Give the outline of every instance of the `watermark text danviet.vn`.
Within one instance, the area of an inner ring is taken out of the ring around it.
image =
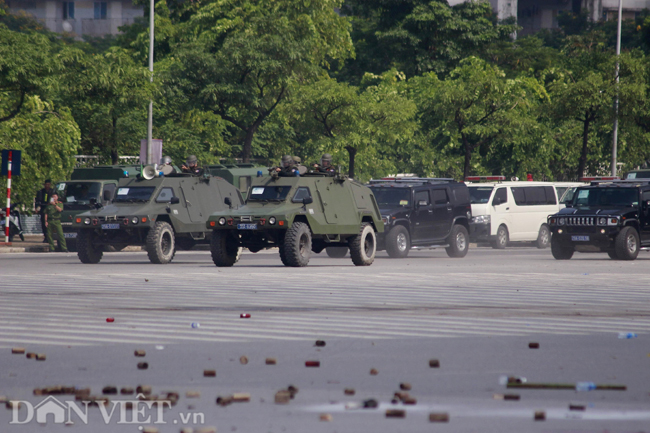
[[[197,425],[204,424],[204,414],[199,412],[178,413],[178,417],[169,422],[165,420],[165,409],[172,408],[172,402],[168,400],[146,400],[144,394],[138,394],[135,400],[94,401],[62,401],[50,395],[39,403],[35,405],[27,401],[14,401],[12,409],[12,417],[10,424],[19,425],[33,422],[42,423],[52,422],[58,424],[90,423],[89,417],[91,404],[96,404],[100,415],[99,421],[109,424],[169,424],[167,423],[186,425],[192,424]]]

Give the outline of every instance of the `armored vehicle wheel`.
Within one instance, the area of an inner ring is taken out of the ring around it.
[[[496,240],[491,242],[492,248],[497,249],[505,249],[508,243],[508,232],[507,228],[503,225],[498,228],[496,236]]]
[[[196,241],[194,239],[187,237],[181,237],[183,238],[178,238],[176,239],[176,243],[177,249],[184,250],[190,250],[196,245]]]
[[[167,264],[173,260],[176,250],[174,231],[171,225],[164,221],[157,221],[152,229],[150,229],[146,239],[146,248],[149,259],[152,263],[159,264]]]
[[[550,233],[549,227],[545,224],[543,224],[540,229],[536,243],[537,248],[540,249],[544,249],[549,247],[551,234]]]
[[[286,254],[286,249],[284,245],[284,241],[282,241],[279,245],[279,255],[282,263],[286,266],[290,266],[289,262],[287,261]]]
[[[410,237],[408,231],[404,226],[399,225],[392,228],[385,237],[386,246],[386,250],[390,258],[406,258],[409,252],[411,246],[410,243]]]
[[[567,260],[571,259],[574,253],[574,247],[564,247],[553,241],[553,238],[551,238],[551,251],[554,258],[558,260]]]
[[[614,260],[618,260],[618,257],[615,250],[609,250],[611,251],[607,251],[608,256],[612,259]]]
[[[615,243],[615,248],[616,256],[621,260],[633,260],[637,258],[640,246],[639,235],[635,228],[629,226],[623,228],[620,233],[616,236]]]
[[[211,239],[211,254],[214,264],[219,267],[232,267],[239,259],[242,248],[239,247],[237,240],[227,233],[222,231],[218,231],[214,230]]]
[[[326,254],[331,258],[343,258],[347,255],[348,251],[348,247],[326,247]]]
[[[284,238],[283,247],[281,250],[281,260],[284,253],[284,258],[283,262],[286,266],[297,267],[303,267],[308,265],[311,252],[311,231],[309,227],[306,223],[298,222],[294,222],[292,226],[287,231]]]
[[[449,247],[446,248],[446,251],[449,257],[456,258],[461,258],[466,256],[468,251],[469,245],[469,235],[467,229],[463,226],[459,224],[455,224],[452,229],[451,233],[448,239]]]
[[[374,261],[376,250],[376,238],[374,229],[370,223],[363,223],[360,228],[359,234],[349,240],[349,245],[350,253],[353,263],[357,266],[370,266]]]
[[[93,242],[93,230],[79,230],[77,240],[78,257],[82,263],[91,264],[99,263],[103,255],[101,247],[96,247]]]

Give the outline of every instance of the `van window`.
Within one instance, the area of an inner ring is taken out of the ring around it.
[[[557,204],[557,202],[554,190],[552,186],[532,186],[530,187],[513,187],[511,188],[515,201],[518,206],[531,206],[542,205]]]
[[[419,191],[415,193],[415,203],[419,205],[420,201],[424,201],[426,202],[425,206],[428,206],[430,203],[429,196],[429,192],[430,191],[427,190],[423,191]]]
[[[507,203],[507,189],[505,188],[498,188],[494,196],[492,204],[494,204],[493,205],[499,201],[500,201],[500,205],[501,204]]]
[[[433,195],[433,200],[434,204],[446,204],[449,202],[446,191],[445,189],[435,189],[432,191]]]

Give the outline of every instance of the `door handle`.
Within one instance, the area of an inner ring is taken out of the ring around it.
[[[433,213],[433,210],[429,209],[428,212],[429,213]]]
[[[507,206],[506,211],[509,211],[510,208],[508,207]]]
[[[452,211],[452,208],[451,207],[447,207],[448,212],[449,211]]]

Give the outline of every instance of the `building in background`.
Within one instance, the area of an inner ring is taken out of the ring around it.
[[[143,16],[143,6],[134,6],[131,1],[114,0],[110,1],[64,1],[20,0],[7,0],[7,4],[11,13],[18,13],[23,12],[31,15],[43,23],[48,30],[60,33],[64,32],[73,34],[78,37],[85,36],[102,36],[110,34],[114,35],[119,33],[119,27],[133,23],[135,18]]]
[[[544,29],[558,28],[558,16],[562,11],[577,13],[584,9],[588,11],[590,19],[594,21],[618,19],[618,0],[490,0],[492,7],[500,20],[512,17],[517,17],[517,24],[523,28],[518,32],[518,36],[525,36]],[[645,9],[650,9],[650,0],[623,0],[623,19],[633,19]],[[468,0],[449,0],[451,6]]]

